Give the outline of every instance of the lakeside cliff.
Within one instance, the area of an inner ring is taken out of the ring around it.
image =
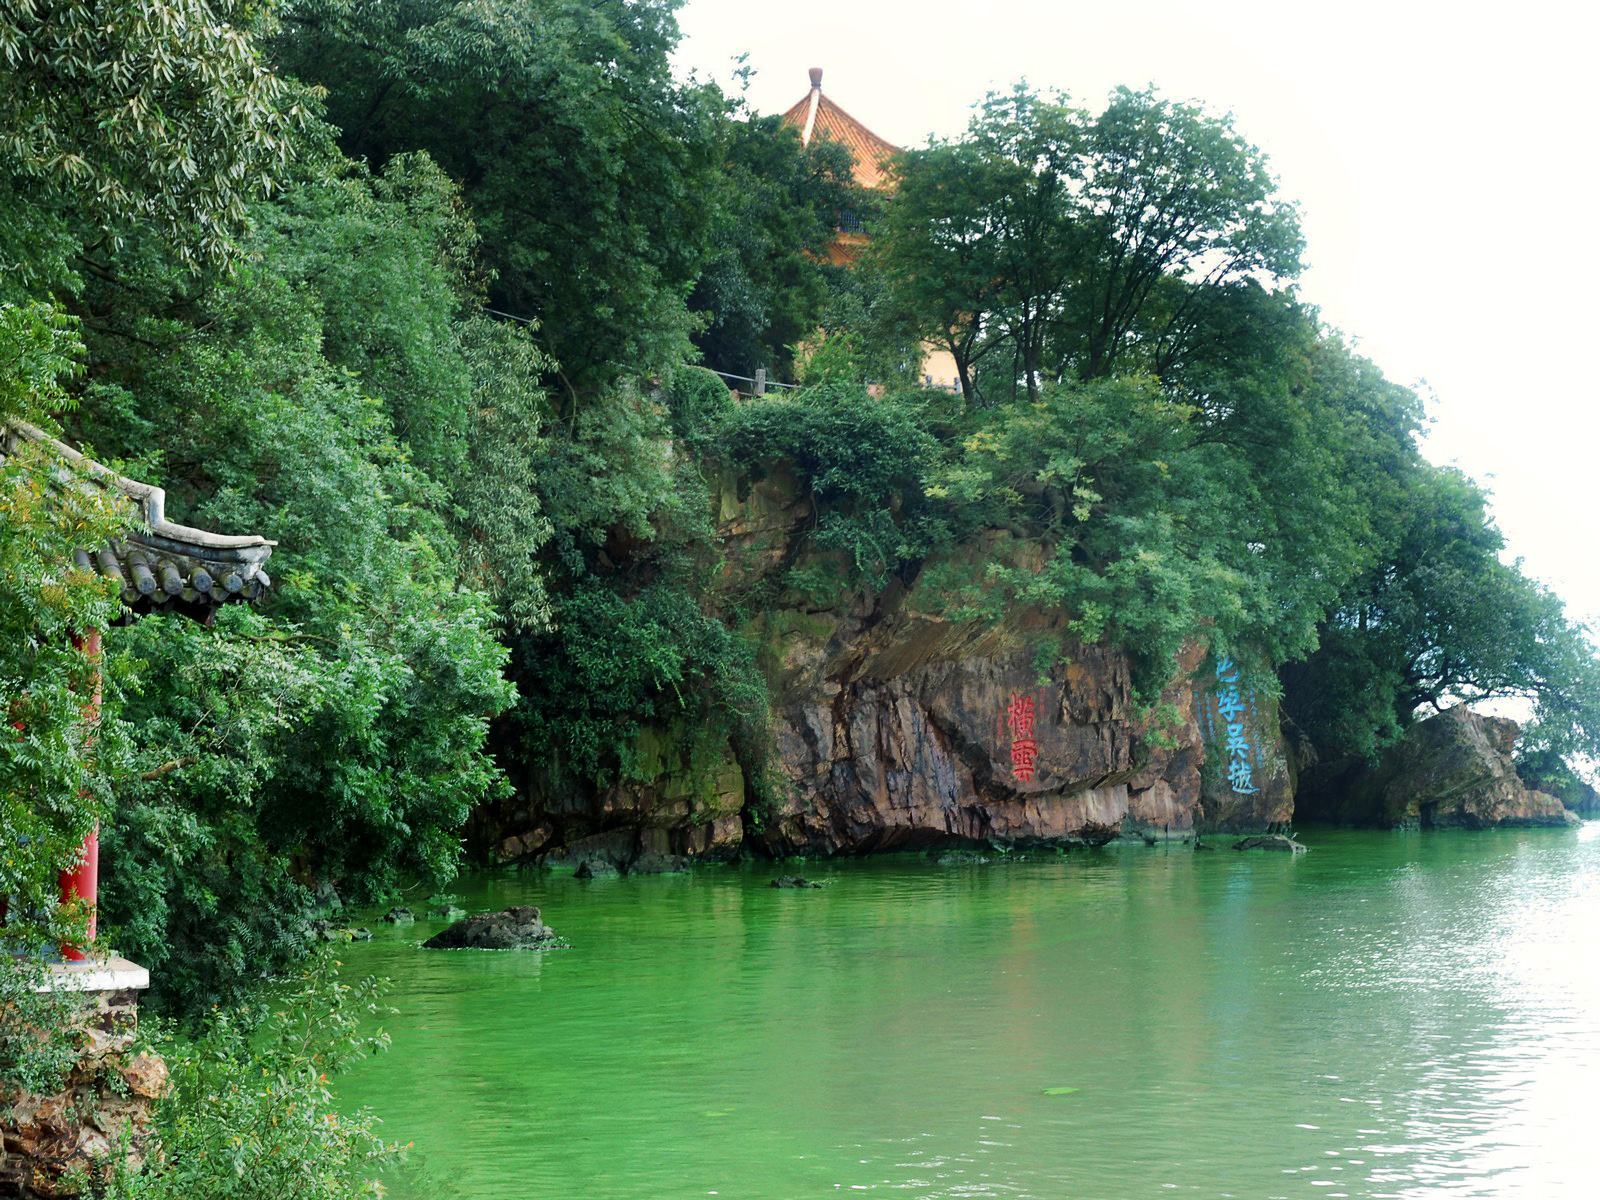
[[[802,536],[814,516],[790,472],[778,470],[751,481],[725,476],[713,496],[723,595],[744,592],[756,581],[777,582],[776,600],[744,624],[771,701],[764,737],[744,748],[673,721],[642,727],[630,748],[631,776],[592,789],[551,787],[547,776],[525,775],[514,801],[477,812],[473,838],[490,861],[585,864],[607,869],[656,870],[748,852],[771,856],[851,854],[991,845],[1013,847],[1097,845],[1119,836],[1190,839],[1198,832],[1261,832],[1293,820],[1293,787],[1275,702],[1225,679],[1198,640],[1184,646],[1167,685],[1153,702],[1140,702],[1126,653],[1074,639],[1063,616],[1021,606],[997,621],[953,618],[936,585],[937,567],[998,560],[1038,565],[1045,553],[1041,545],[992,528],[955,549],[948,560],[890,576],[882,586],[841,589],[820,606],[780,582],[829,555],[806,551]]]
[[[1459,707],[1417,724],[1383,755],[1319,764],[1314,748],[1280,713],[1270,667],[1249,672],[1208,645],[1204,629],[1182,646],[1157,697],[1140,699],[1129,653],[1076,638],[1065,613],[1019,603],[983,618],[951,607],[944,579],[981,577],[984,563],[1038,572],[1052,551],[1042,540],[991,527],[870,583],[850,578],[836,551],[815,545],[816,504],[790,463],[711,471],[704,502],[717,566],[708,586],[708,604],[754,648],[749,669],[769,700],[754,737],[680,718],[641,722],[621,758],[628,766],[592,786],[537,768],[516,776],[516,796],[475,812],[470,835],[479,855],[491,862],[561,864],[598,870],[652,871],[738,856],[845,855],[994,846],[1008,848],[1094,846],[1118,837],[1189,839],[1208,833],[1260,833],[1306,821],[1385,827],[1485,827],[1571,823],[1563,803],[1527,785],[1516,772],[1517,724]],[[607,551],[626,567],[628,540],[611,538]],[[734,601],[754,591],[764,602],[740,613]]]

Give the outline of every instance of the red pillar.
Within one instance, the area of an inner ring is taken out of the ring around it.
[[[85,839],[77,865],[59,874],[59,895],[63,904],[80,899],[88,908],[87,939],[92,942],[96,933],[99,848],[98,823]],[[87,751],[99,719],[102,696],[101,661],[102,643],[100,631],[95,630],[85,635],[74,635],[73,644],[91,660],[93,676],[91,697],[84,710],[84,718],[87,731],[84,744]],[[86,957],[85,949],[76,946],[62,945],[61,952],[69,961],[80,961]]]
[[[78,898],[88,906],[87,937],[91,943],[96,936],[97,916],[96,912],[99,856],[98,824],[86,837],[82,846],[80,859],[76,867],[59,873],[60,895],[63,904]],[[62,956],[70,961],[82,961],[87,955],[82,948],[65,943],[61,948]]]

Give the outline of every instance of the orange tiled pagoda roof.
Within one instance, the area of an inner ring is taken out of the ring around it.
[[[889,186],[887,174],[888,159],[900,149],[875,133],[821,92],[821,68],[811,68],[810,75],[812,86],[809,93],[782,115],[783,122],[800,131],[803,146],[808,145],[815,138],[824,138],[841,143],[849,148],[854,158],[854,178],[857,185],[864,188],[877,189]]]

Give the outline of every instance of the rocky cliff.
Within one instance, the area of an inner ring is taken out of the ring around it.
[[[921,570],[878,587],[825,587],[820,604],[787,587],[744,630],[759,645],[772,703],[771,737],[758,762],[737,762],[729,745],[706,747],[684,729],[647,729],[630,758],[652,765],[644,782],[620,782],[588,794],[547,795],[530,787],[516,808],[493,815],[493,838],[480,837],[500,861],[530,860],[645,870],[748,850],[769,854],[848,854],[990,843],[1019,846],[1099,843],[1120,835],[1185,838],[1198,827],[1250,832],[1288,823],[1293,793],[1277,732],[1277,711],[1193,646],[1175,666],[1175,679],[1155,706],[1137,705],[1126,656],[1070,638],[1061,616],[1023,610],[1001,621],[949,619]],[[792,569],[798,532],[811,515],[791,481],[778,474],[719,494],[719,526],[730,586]],[[1040,549],[997,530],[961,552],[978,561],[1024,561]]]
[[[779,800],[752,827],[752,839],[771,853],[849,853],[983,842],[1023,845],[1103,841],[1123,831],[1178,836],[1191,832],[1201,814],[1200,738],[1188,674],[1163,698],[1177,718],[1168,727],[1136,710],[1126,661],[1113,652],[1069,643],[1065,659],[1042,673],[1034,663],[1037,644],[1061,640],[1061,632],[1039,617],[985,628],[950,623],[918,608],[916,593],[893,586],[856,611],[826,614],[779,611],[765,619],[781,656],[772,673]]]
[[[1348,772],[1312,792],[1305,806],[1310,816],[1346,824],[1383,827],[1484,828],[1503,826],[1562,826],[1578,823],[1557,798],[1528,788],[1517,775],[1512,755],[1520,730],[1515,720],[1479,715],[1463,704],[1414,725],[1371,769]]]

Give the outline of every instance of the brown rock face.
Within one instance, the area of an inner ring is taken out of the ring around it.
[[[1560,826],[1578,823],[1557,798],[1527,788],[1517,775],[1511,756],[1520,731],[1516,721],[1483,716],[1459,705],[1412,727],[1401,741],[1387,751],[1375,769],[1351,785],[1331,804],[1331,816],[1347,823],[1390,827],[1416,825],[1426,828],[1484,828],[1500,826]]]
[[[50,1094],[0,1091],[0,1197],[40,1198],[82,1195],[107,1178],[118,1160],[137,1171],[152,1148],[152,1104],[167,1090],[168,1072],[164,1060],[147,1052],[131,1053],[137,1017],[135,992],[85,993],[82,1014],[82,1049],[61,1090]]]
[[[764,633],[782,649],[774,674],[777,759],[787,795],[760,824],[757,841],[772,853],[855,853],[987,841],[1016,845],[1100,842],[1119,832],[1183,837],[1203,821],[1201,767],[1204,752],[1192,681],[1200,655],[1188,654],[1161,707],[1182,715],[1176,728],[1155,728],[1135,707],[1128,661],[1115,651],[1063,641],[1060,628],[1042,618],[993,629],[961,626],[917,610],[915,598],[890,589],[869,608],[850,616],[777,613]],[[1265,807],[1242,798],[1229,816],[1240,829],[1262,829],[1288,797],[1286,780]],[[1040,675],[1035,652],[1039,645],[1067,645],[1066,661]]]
[[[1061,618],[1028,611],[996,624],[951,620],[936,601],[932,566],[914,580],[892,580],[880,590],[848,590],[845,572],[825,554],[802,550],[796,534],[816,517],[792,476],[780,471],[753,481],[718,480],[715,500],[725,582],[733,592],[763,578],[790,591],[744,630],[757,642],[772,701],[771,746],[763,761],[736,761],[731,748],[699,745],[690,729],[645,729],[628,755],[634,778],[590,793],[524,780],[523,797],[510,812],[480,814],[472,839],[502,862],[528,860],[605,871],[668,869],[688,860],[734,856],[745,848],[772,854],[851,854],[991,842],[1011,845],[1101,843],[1119,834],[1182,837],[1201,827],[1255,833],[1289,821],[1294,799],[1273,705],[1252,703],[1247,719],[1254,774],[1247,780],[1230,775],[1226,724],[1208,742],[1201,725],[1218,701],[1198,644],[1174,664],[1175,680],[1151,713],[1135,704],[1129,659],[1118,651],[1074,642]],[[993,529],[957,551],[962,569],[999,561],[1027,570],[1042,566],[1043,548]],[[839,580],[808,606],[797,575]]]
[[[1117,651],[1075,643],[1059,619],[1032,612],[994,626],[950,622],[918,584],[893,581],[881,592],[828,601],[827,608],[778,610],[764,617],[755,631],[767,651],[765,667],[773,695],[776,772],[782,782],[775,804],[747,816],[747,840],[770,853],[858,853],[965,843],[1044,844],[1100,843],[1120,833],[1180,837],[1211,823],[1250,833],[1289,819],[1293,799],[1272,709],[1262,709],[1253,728],[1263,763],[1259,787],[1235,794],[1226,786],[1202,789],[1201,651],[1193,646],[1175,666],[1175,680],[1156,707],[1168,724],[1142,712],[1134,699],[1129,661]],[[786,479],[770,477],[736,500],[725,490],[719,515],[732,570],[747,578],[786,558],[796,520],[807,516]],[[974,563],[1002,561],[1027,569],[1041,565],[1043,549],[996,529],[962,551]]]

